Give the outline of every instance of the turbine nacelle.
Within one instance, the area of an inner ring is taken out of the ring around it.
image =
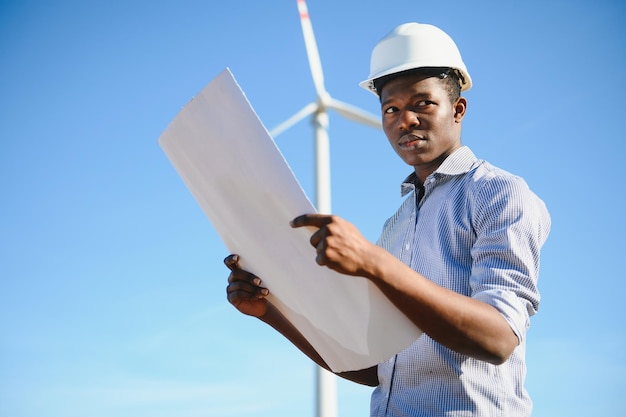
[[[325,110],[329,108],[332,108],[332,99],[329,93],[324,90],[318,94],[318,98],[317,103],[319,107],[319,110]]]

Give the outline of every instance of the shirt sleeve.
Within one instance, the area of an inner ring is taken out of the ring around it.
[[[550,218],[544,203],[529,189],[524,180],[516,176],[494,173],[478,183],[472,204],[472,220],[476,234],[476,241],[472,248],[472,271],[470,284],[473,298],[494,306],[505,318],[520,341],[524,339],[530,323],[530,317],[538,311],[540,297],[537,286],[539,270],[540,249],[548,235],[550,225]]]

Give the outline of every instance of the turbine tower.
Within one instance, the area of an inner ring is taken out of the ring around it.
[[[270,134],[275,137],[306,117],[312,116],[312,124],[314,128],[315,146],[315,153],[316,193],[315,198],[317,209],[320,213],[331,214],[330,169],[330,159],[328,129],[328,110],[331,109],[348,119],[376,128],[381,129],[381,118],[347,103],[332,98],[325,88],[321,62],[305,0],[297,0],[298,9],[310,68],[317,96],[316,101],[310,103],[271,131]],[[320,367],[316,367],[316,417],[337,417],[336,376]]]

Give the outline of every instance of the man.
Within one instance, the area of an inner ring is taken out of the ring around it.
[[[352,224],[336,216],[313,214],[300,216],[292,221],[292,227],[313,226],[319,228],[310,238],[318,264],[345,274],[370,279],[387,298],[425,333],[412,345],[389,360],[369,369],[340,374],[344,378],[375,387],[371,402],[371,416],[530,416],[532,404],[524,388],[526,335],[530,317],[537,311],[539,300],[537,285],[540,249],[549,233],[550,219],[543,202],[532,193],[522,179],[478,159],[461,142],[461,125],[467,109],[467,100],[459,94],[471,87],[471,78],[452,39],[435,26],[411,23],[401,25],[380,41],[373,50],[370,77],[360,84],[379,96],[384,131],[393,149],[414,170],[402,185],[404,194],[410,193],[397,212],[386,222],[376,245],[366,240]],[[237,255],[231,255],[224,261],[231,270],[227,292],[229,301],[243,313],[257,317],[279,331],[319,365],[328,368],[322,359],[296,329],[265,299],[269,291],[262,287],[261,279],[239,268]]]

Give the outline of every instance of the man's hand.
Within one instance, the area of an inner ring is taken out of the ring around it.
[[[371,272],[367,267],[373,253],[373,244],[363,237],[357,228],[352,224],[337,216],[317,214],[307,214],[296,217],[291,223],[293,228],[311,226],[319,228],[310,238],[311,245],[316,248],[317,253],[316,262],[340,273],[348,275],[368,277]]]
[[[232,254],[225,258],[224,263],[231,271],[228,280],[228,285],[226,289],[228,301],[242,313],[251,316],[259,318],[263,317],[268,311],[268,302],[265,298],[269,293],[268,289],[261,286],[262,280],[255,275],[240,268],[238,263],[239,261],[239,255]]]

